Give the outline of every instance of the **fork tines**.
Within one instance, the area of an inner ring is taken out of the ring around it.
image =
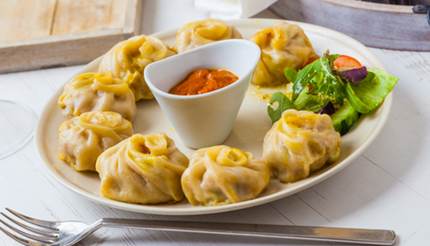
[[[30,217],[8,208],[7,207],[5,212],[0,212],[1,215],[0,220],[0,231],[1,231],[16,241],[24,245],[50,245],[54,243],[58,240],[59,236],[59,231],[56,227],[56,222],[41,220]]]

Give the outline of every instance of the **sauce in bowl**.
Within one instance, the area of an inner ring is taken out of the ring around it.
[[[223,69],[197,69],[189,74],[185,79],[170,89],[169,93],[177,95],[195,95],[207,93],[215,90],[220,89],[231,84],[239,79],[235,74],[227,70]]]

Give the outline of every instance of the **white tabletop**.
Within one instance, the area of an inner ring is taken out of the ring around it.
[[[394,102],[388,121],[381,134],[365,153],[346,169],[322,183],[290,197],[262,206],[235,212],[203,216],[169,217],[135,214],[112,209],[91,202],[71,192],[52,179],[44,167],[33,142],[29,143],[26,147],[0,162],[0,208],[11,207],[33,216],[52,220],[71,219],[93,221],[102,217],[116,217],[195,220],[252,223],[363,227],[394,229],[400,237],[400,245],[428,245],[427,237],[430,233],[430,148],[430,53],[404,52],[371,49],[383,63],[387,70],[401,79],[394,91]],[[98,232],[79,245],[277,245],[286,244],[285,241],[277,240],[169,233],[134,230],[106,229]],[[12,99],[28,105],[39,115],[50,96],[72,75],[82,66],[69,67],[0,75],[0,99]],[[186,20],[203,17],[203,14],[195,13],[187,15],[178,11],[174,1],[166,11],[150,1],[146,1],[143,30],[148,33],[176,26]],[[0,245],[15,245],[12,241],[0,233]],[[166,20],[166,16],[176,16],[176,19]],[[258,16],[271,16],[266,11]],[[297,241],[290,244],[297,245]]]

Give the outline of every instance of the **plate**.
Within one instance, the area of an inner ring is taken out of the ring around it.
[[[263,204],[286,197],[310,187],[328,178],[346,167],[364,151],[376,137],[384,125],[390,110],[392,99],[391,93],[386,99],[379,109],[372,114],[362,118],[356,127],[342,138],[341,156],[338,162],[323,169],[300,181],[288,184],[283,184],[273,181],[265,192],[255,199],[232,204],[216,206],[192,206],[185,202],[175,204],[145,205],[131,204],[107,199],[99,196],[99,179],[96,173],[78,173],[57,158],[57,130],[59,126],[65,119],[56,103],[62,88],[47,103],[40,118],[36,135],[36,141],[39,152],[49,172],[62,184],[71,190],[91,200],[110,207],[134,212],[164,215],[193,215],[219,213],[247,208]],[[225,144],[243,149],[252,152],[258,159],[261,155],[262,144],[264,136],[271,126],[270,120],[266,113],[266,104],[258,99],[251,87],[247,93],[232,132]],[[342,53],[355,57],[368,67],[377,67],[382,68],[381,64],[371,52],[363,45],[357,41],[345,35],[326,28],[299,22],[290,22],[301,26],[310,39],[319,55],[328,49],[333,53]],[[177,136],[173,128],[163,114],[155,101],[138,102],[138,110],[134,125],[135,133],[148,133],[165,132],[174,139],[179,149],[189,156],[194,151],[185,147]],[[285,20],[265,19],[242,19],[228,22],[237,27],[244,37],[248,38],[260,29],[280,22]],[[176,30],[153,34],[169,44],[173,45]],[[95,71],[100,61],[99,57],[79,72]]]

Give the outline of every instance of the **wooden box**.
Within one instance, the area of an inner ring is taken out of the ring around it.
[[[425,14],[417,14],[412,11],[412,6],[383,4],[353,0],[279,0],[270,8],[279,16],[287,19],[306,22],[328,27],[347,34],[369,46],[373,47],[399,50],[430,51],[430,27]]]
[[[110,49],[116,43],[137,34],[140,26],[141,0],[15,0],[0,0],[0,73],[78,64],[85,63],[101,55]]]

